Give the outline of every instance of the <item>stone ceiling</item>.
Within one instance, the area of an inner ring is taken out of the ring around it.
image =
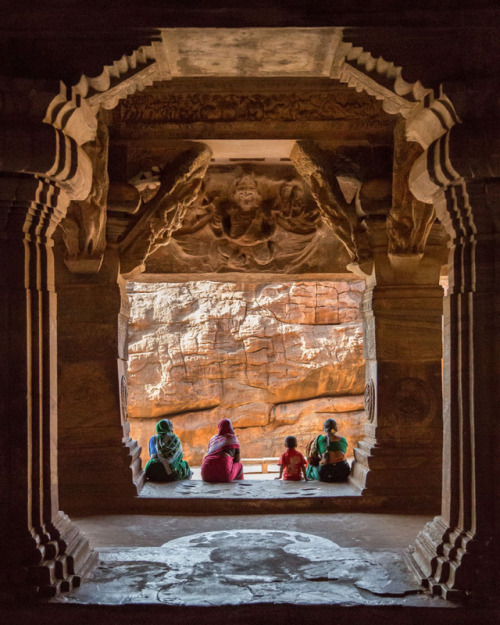
[[[498,30],[500,11],[498,3],[491,0],[476,0],[465,5],[454,2],[431,2],[427,0],[414,0],[411,4],[388,0],[372,0],[368,2],[313,0],[307,3],[290,0],[268,0],[264,3],[242,2],[223,0],[216,3],[175,1],[159,3],[155,0],[128,3],[124,11],[123,0],[109,0],[105,4],[68,0],[63,3],[57,0],[35,3],[31,0],[18,0],[14,10],[3,11],[0,27],[0,58],[3,75],[20,77],[78,81],[80,74],[98,75],[104,65],[159,37],[160,29],[187,28],[235,28],[306,27],[315,28],[327,26],[344,27],[344,39],[405,67],[405,80],[420,80],[430,86],[445,80],[454,80],[463,72],[491,73],[499,62]]]

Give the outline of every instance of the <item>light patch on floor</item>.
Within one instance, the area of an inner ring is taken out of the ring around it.
[[[108,604],[145,603],[192,606],[235,605],[257,603],[270,603],[362,605],[434,605],[436,600],[422,593],[421,588],[410,578],[402,559],[402,551],[371,551],[360,548],[344,548],[327,538],[302,532],[262,529],[232,529],[225,531],[210,531],[182,536],[156,547],[100,549],[100,564],[82,588],[65,596],[64,602]]]

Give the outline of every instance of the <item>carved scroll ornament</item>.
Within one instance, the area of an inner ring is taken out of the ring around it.
[[[436,217],[433,206],[417,200],[410,190],[409,185],[409,175],[414,162],[422,154],[422,149],[418,144],[407,142],[405,136],[405,125],[402,119],[396,123],[394,138],[393,191],[392,207],[387,222],[389,250],[389,254],[400,255],[423,254],[428,236]]]
[[[160,174],[160,183],[158,191],[152,199],[142,205],[137,218],[131,225],[128,231],[118,246],[120,252],[121,270],[124,275],[142,271],[144,267],[145,260],[159,247],[168,243],[174,231],[180,227],[188,206],[196,200],[212,154],[210,149],[205,144],[195,143],[191,148],[163,167]]]
[[[108,158],[109,136],[107,126],[101,123],[98,128],[96,139],[83,148],[91,160],[93,172],[91,193],[84,201],[74,201],[70,204],[66,218],[62,222],[61,227],[66,248],[65,264],[74,273],[95,273],[99,271],[106,245],[106,205],[109,186],[108,168]]]
[[[329,226],[344,245],[354,263],[359,263],[371,257],[371,252],[365,227],[362,221],[358,218],[355,200],[348,204],[341,190],[336,174],[342,174],[340,170],[334,174],[334,162],[328,162],[326,155],[319,150],[313,143],[297,142],[292,150],[291,157],[298,171],[306,182],[318,206],[322,219]]]

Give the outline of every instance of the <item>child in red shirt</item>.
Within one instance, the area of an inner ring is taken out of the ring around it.
[[[296,449],[297,443],[296,437],[292,436],[287,436],[285,440],[285,447],[288,449],[281,455],[278,463],[280,467],[280,473],[276,480],[283,478],[284,480],[291,481],[301,481],[301,472],[307,482],[308,480],[306,473],[306,461],[303,455]]]

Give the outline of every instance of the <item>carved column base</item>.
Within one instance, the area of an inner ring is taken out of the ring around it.
[[[136,441],[127,436],[123,436],[120,443],[120,433],[115,432],[116,442],[110,444],[98,437],[104,434],[97,430],[93,433],[85,433],[86,443],[82,444],[81,439],[75,448],[66,445],[59,451],[60,497],[61,504],[68,513],[74,515],[87,514],[90,510],[94,513],[101,513],[124,510],[130,507],[130,501],[138,495],[145,483],[145,477],[140,458],[141,448]]]
[[[81,581],[94,567],[98,561],[98,554],[91,549],[88,540],[66,514],[60,511],[51,525],[32,532],[27,540],[16,541],[18,545],[22,550],[22,544],[26,545],[25,555],[14,559],[25,563],[19,567],[13,567],[10,578],[13,586],[20,589],[20,593],[24,596],[27,587],[32,588],[33,594],[45,597],[52,597],[80,586]]]
[[[462,600],[468,597],[477,595],[486,596],[492,593],[496,575],[495,554],[498,549],[490,539],[482,540],[470,532],[460,532],[447,526],[443,518],[438,516],[426,525],[417,537],[414,545],[406,552],[405,559],[414,576],[435,595],[439,595],[449,600]]]
[[[438,468],[441,462],[439,449],[418,449],[401,445],[383,446],[376,443],[374,439],[367,438],[359,442],[358,447],[354,449],[354,461],[349,481],[354,488],[365,495],[371,495],[398,500],[398,506],[405,510],[419,510],[433,512],[439,511],[441,498],[441,474]]]

